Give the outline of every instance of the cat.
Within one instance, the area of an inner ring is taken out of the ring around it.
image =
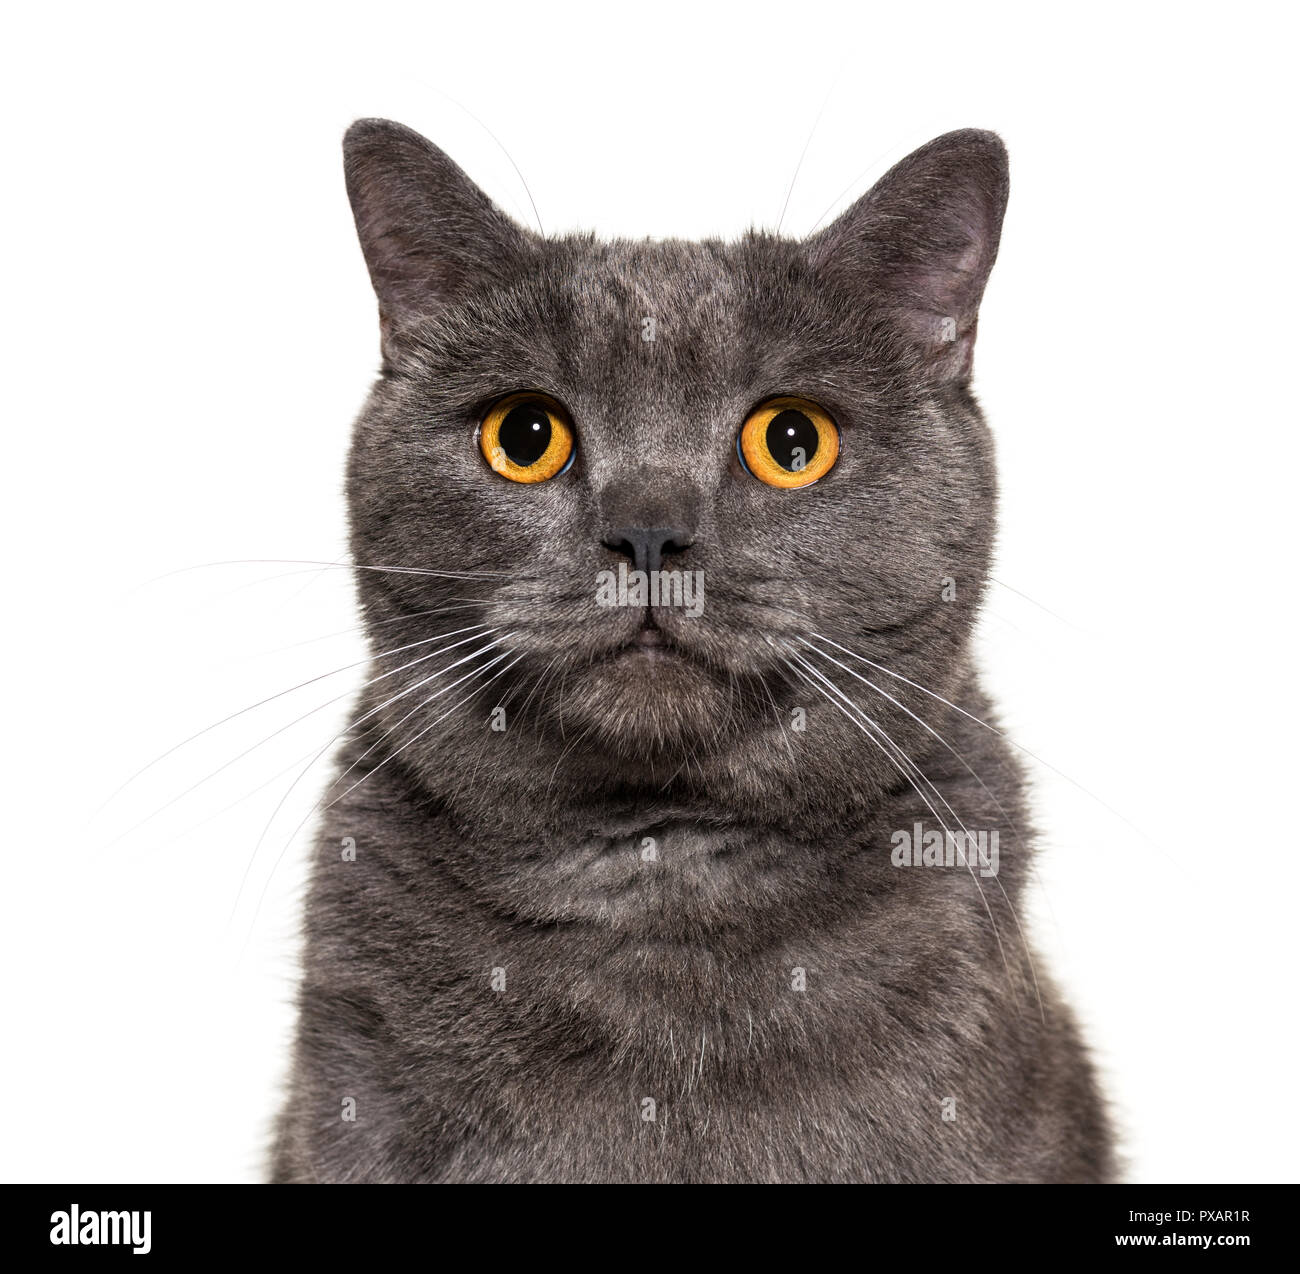
[[[1005,146],[989,131],[953,131],[907,156],[832,224],[801,241],[754,231],[734,243],[541,238],[510,220],[437,147],[400,124],[362,119],[345,134],[345,181],[380,312],[382,372],[357,422],[347,477],[351,549],[374,662],[326,795],[309,890],[296,1046],[269,1170],[274,1182],[1105,1182],[1116,1173],[1110,1120],[1072,1016],[1032,953],[1017,916],[1034,852],[1021,772],[977,680],[969,647],[989,569],[997,493],[992,439],[969,386],[979,304],[997,251],[1009,185]],[[698,582],[697,607],[675,605],[673,575]],[[669,597],[648,605],[647,583],[663,580]]]

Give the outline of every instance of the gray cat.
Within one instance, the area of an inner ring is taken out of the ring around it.
[[[351,542],[374,664],[327,795],[310,890],[296,1052],[271,1176],[289,1182],[1101,1182],[1114,1174],[1109,1125],[1072,1018],[1032,956],[1016,915],[1034,853],[1019,770],[972,672],[970,645],[994,539],[996,486],[992,442],[969,385],[979,302],[995,257],[1008,187],[1005,148],[990,132],[951,132],[907,157],[832,225],[802,242],[752,232],[735,244],[540,238],[506,218],[438,148],[394,122],[363,120],[345,136],[346,183],[381,314],[383,371],[357,424],[348,477]]]

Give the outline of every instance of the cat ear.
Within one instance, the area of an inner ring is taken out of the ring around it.
[[[940,136],[902,160],[831,225],[808,241],[814,267],[860,293],[882,298],[907,330],[938,381],[963,381],[969,377],[980,301],[997,252],[1009,186],[1007,153],[1000,139],[992,131],[962,130]]]
[[[482,285],[507,278],[534,252],[535,238],[500,211],[453,161],[418,133],[392,121],[363,118],[349,127],[343,143],[346,186],[363,252],[378,300],[384,337],[408,319],[433,312],[443,302],[460,298]]]

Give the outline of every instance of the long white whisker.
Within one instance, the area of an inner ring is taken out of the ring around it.
[[[312,709],[268,735],[226,762],[193,784],[112,840],[109,844],[109,849],[170,808],[178,802],[228,769],[281,734],[301,723],[309,717],[342,700],[351,697],[351,691],[339,695]],[[496,630],[492,628],[488,628],[447,647],[427,653],[399,667],[379,675],[362,684],[364,687],[378,682],[435,657],[459,646],[481,638]],[[438,641],[461,632],[469,631],[469,629],[453,630],[453,632],[417,642],[390,652],[384,652],[387,656],[418,646],[429,644],[430,641]],[[226,722],[222,721],[200,732],[200,735]],[[253,709],[249,708],[233,715],[229,720]],[[370,661],[360,661],[348,667],[354,668]],[[263,702],[268,702],[282,696],[276,695]],[[473,628],[484,629],[484,625],[474,625]],[[177,748],[184,745],[178,743]],[[258,704],[251,707],[263,706]]]
[[[774,717],[781,734],[782,741],[794,765],[797,766],[797,760],[784,723],[781,718],[780,710],[765,678],[760,678],[759,682],[772,708]]]
[[[333,780],[326,789],[326,794],[340,783],[386,738],[390,737],[410,718],[451,688],[461,683],[458,681],[423,700],[382,733],[353,761],[351,765]],[[386,702],[383,707],[387,707],[448,671],[500,645],[515,634],[506,634],[430,677],[423,679]],[[510,653],[508,651],[476,671],[485,671]]]
[[[806,156],[836,85],[836,80],[832,79],[800,154],[785,197],[775,233],[780,234],[794,188]]]
[[[303,754],[283,769],[241,796],[198,822],[168,838],[143,853],[147,855],[156,853],[183,840],[197,831],[213,822],[291,772],[315,754],[315,747]]]
[[[913,777],[899,762],[885,745],[833,696],[809,676],[800,672],[804,681],[824,697],[864,733],[866,737],[878,747],[913,788],[948,836],[955,838],[946,822]],[[978,891],[985,910],[1007,975],[1009,985],[1015,986],[1010,967],[990,905],[978,878],[967,862],[967,869]],[[860,713],[865,720],[875,727],[875,723],[832,684],[828,682],[835,690],[837,695]],[[809,666],[809,670],[822,680],[826,679]],[[791,664],[792,669],[799,671],[796,665]]]
[[[1164,849],[1128,818],[1091,791],[1055,766],[992,725],[920,684],[843,646],[823,634],[813,633],[813,637],[826,643],[894,679],[902,682],[950,708],[995,735],[1057,775],[1126,825],[1147,843],[1158,850],[1184,875],[1186,870]]]
[[[879,733],[896,751],[951,815],[966,837],[966,845],[973,844],[975,839],[964,821],[950,802],[934,782],[928,778],[920,768],[878,722],[869,717],[861,708],[839,692],[834,683],[827,680],[827,684],[859,713],[874,726]],[[1016,925],[1024,953],[1030,968],[1041,1020],[1045,1023],[1045,1014],[1031,949],[1016,909],[1000,878],[995,875],[994,880],[1006,903]],[[796,659],[807,669],[820,677],[820,673],[796,654]],[[967,861],[967,870],[978,885],[973,868]]]
[[[426,735],[438,724],[458,708],[462,706],[521,660],[523,656],[518,654],[513,660],[445,713],[409,739],[345,791],[325,805],[322,812],[326,812],[343,800],[381,768]],[[487,664],[482,666],[458,681],[453,686],[473,677],[477,677],[514,652],[507,650]],[[428,700],[422,706],[427,706]]]
[[[1079,627],[1020,590],[990,575],[988,581],[1018,596],[1054,619],[1077,632],[1084,632]]]
[[[928,723],[899,700],[828,653],[799,637],[799,641],[808,649],[828,660],[900,709],[920,725],[958,760],[992,801],[1013,831],[1018,833],[1013,820],[997,798],[967,761],[963,755]]]
[[[920,725],[952,754],[990,799],[1018,839],[1019,831],[1009,813],[962,754],[923,719],[899,700],[831,655],[799,637],[805,647],[829,661],[899,708]],[[1034,978],[1041,1016],[1043,1012],[1036,971],[1027,939],[1015,908],[999,879],[998,884],[1012,911]],[[1028,864],[1030,871],[1042,889],[1042,881],[1031,858]],[[938,787],[930,783],[933,790],[943,799]]]
[[[471,692],[377,765],[340,796],[323,807],[319,812],[326,813],[407,747],[416,742],[443,720],[473,698],[523,657],[519,655],[480,686],[475,687]],[[291,834],[276,859],[259,896],[250,925],[249,937],[255,929],[266,894],[287,850],[302,829],[317,811],[314,807]],[[471,677],[477,677],[500,660],[509,656],[512,652],[506,651],[488,664],[480,667],[443,690],[440,694]]]
[[[204,563],[200,563],[166,572],[147,581],[150,584],[199,570],[228,566],[253,565],[289,565],[344,570],[352,570],[464,580],[515,578],[510,572],[453,572],[406,566],[371,565],[345,561],[327,561],[307,559],[231,559]]]
[[[459,604],[438,607],[412,612],[405,612],[383,619],[368,621],[367,623],[305,639],[288,645],[256,653],[249,658],[261,658],[289,652],[310,645],[340,637],[371,632],[378,628],[431,615],[472,608],[483,604],[482,599],[462,599]]]
[[[477,657],[503,641],[504,637],[493,641],[390,697],[351,722],[334,736],[317,752],[293,781],[274,808],[255,845],[243,872],[231,914],[231,921],[237,911],[252,867],[275,820],[292,794],[308,773],[337,742],[363,722],[383,711],[393,703],[466,662]],[[464,681],[462,678],[430,698],[434,698]],[[488,634],[478,634],[472,641]]]
[[[99,813],[128,787],[146,773],[179,750],[210,732],[272,702],[316,683],[369,664],[375,659],[388,657],[477,628],[482,629],[487,625],[474,625],[414,642],[351,663],[309,679],[249,705],[209,725],[177,743],[142,767],[121,783],[104,801],[94,813]],[[347,694],[329,701],[313,712],[322,710]]]
[[[541,236],[545,239],[546,233],[537,206],[530,188],[513,156],[497,136],[477,115],[461,102],[440,90],[434,90],[440,92],[474,121],[498,147],[511,165],[524,188]]]

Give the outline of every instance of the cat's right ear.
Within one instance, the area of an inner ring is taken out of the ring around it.
[[[418,133],[393,121],[363,118],[349,127],[343,143],[346,186],[363,252],[379,304],[382,338],[385,345],[402,325],[484,285],[514,275],[536,251],[536,238],[502,213],[453,161]]]

